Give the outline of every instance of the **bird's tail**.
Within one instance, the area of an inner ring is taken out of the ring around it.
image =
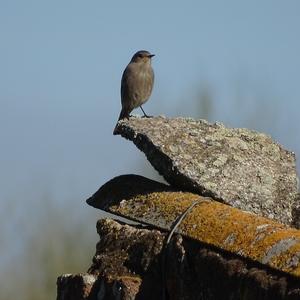
[[[125,118],[129,119],[127,118],[129,118],[129,114],[128,111],[122,108],[122,109],[119,116],[118,121],[121,120]],[[118,122],[117,123],[114,129],[113,134],[114,135],[118,134]]]

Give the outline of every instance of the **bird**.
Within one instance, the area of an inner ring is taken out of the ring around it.
[[[140,50],[135,53],[132,57],[129,63],[125,69],[122,76],[121,83],[121,102],[122,108],[119,116],[118,121],[122,119],[127,118],[128,119],[133,109],[140,107],[145,117],[149,117],[145,112],[141,106],[149,99],[153,88],[154,80],[154,72],[151,65],[151,60],[155,55],[145,50]],[[117,124],[113,133],[116,134]]]

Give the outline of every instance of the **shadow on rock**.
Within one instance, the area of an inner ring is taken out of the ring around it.
[[[131,175],[123,175],[116,177],[109,181],[105,184],[92,196],[86,200],[87,204],[96,208],[104,209],[112,205],[120,203],[123,200],[128,200],[133,198],[138,195],[143,195],[152,193],[156,192],[173,191],[177,190],[167,185],[147,178],[139,175],[129,174]]]

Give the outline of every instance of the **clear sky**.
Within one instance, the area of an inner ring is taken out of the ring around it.
[[[156,77],[153,95],[144,108],[148,114],[153,115],[206,117],[200,111],[195,113],[197,93],[207,87],[212,91],[214,111],[211,121],[219,120],[229,126],[249,127],[266,132],[300,156],[299,130],[300,76],[300,0],[233,1],[86,1],[0,0],[0,182],[1,214],[10,215],[12,223],[22,216],[30,217],[36,213],[36,204],[46,193],[52,202],[75,206],[79,215],[91,210],[84,203],[85,199],[109,179],[120,174],[131,173],[149,174],[151,168],[142,154],[131,143],[111,134],[120,111],[120,80],[123,70],[136,50],[145,49],[157,54],[152,62]]]

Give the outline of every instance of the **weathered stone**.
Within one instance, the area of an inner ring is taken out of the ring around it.
[[[220,124],[210,124],[205,121],[179,118],[169,119],[160,117],[148,119],[133,118],[119,122],[117,130],[121,135],[133,141],[146,155],[152,164],[171,185],[167,185],[136,175],[125,175],[117,177],[102,186],[87,202],[94,207],[147,224],[130,226],[108,219],[98,220],[97,231],[100,237],[92,264],[87,274],[63,275],[57,279],[57,300],[99,300],[168,299],[235,300],[239,299],[254,300],[289,300],[300,299],[299,265],[300,259],[300,231],[274,221],[257,216],[217,202],[212,199],[288,224],[300,227],[300,201],[294,154],[285,150],[268,136],[245,129],[229,129]],[[195,204],[176,229],[176,233],[166,245],[167,233],[185,210]]]
[[[171,187],[167,185],[147,178],[139,175],[131,174],[117,176],[112,179],[102,186],[99,189],[96,193],[86,200],[87,204],[100,209],[104,210],[111,205],[117,204],[122,200],[127,200],[132,198],[138,195],[145,195],[149,193],[167,191],[176,191],[176,189]]]
[[[148,189],[146,193],[139,188],[135,189],[135,184],[140,188],[139,180],[144,183],[148,180],[140,176],[120,176],[111,180],[93,196],[93,203],[98,207],[110,213],[145,224],[164,231],[170,231],[176,221],[193,204],[193,208],[178,226],[176,232],[181,234],[186,238],[192,239],[202,244],[208,244],[222,251],[230,252],[243,257],[247,260],[262,264],[266,268],[270,267],[294,276],[300,277],[300,231],[277,222],[254,214],[249,213],[202,196],[189,192],[174,191],[163,188],[161,192],[157,192],[157,187],[151,179],[148,184],[153,186],[154,190]],[[106,191],[119,191],[123,186],[122,177],[131,188],[132,199],[118,198],[116,193],[112,193],[112,198]],[[117,264],[121,267],[123,263]],[[158,186],[164,185],[157,183]],[[105,233],[99,235],[107,235]]]
[[[74,275],[70,274],[66,274],[61,276],[57,278],[57,300],[81,300],[96,299],[97,293],[98,295],[99,284],[97,281],[97,276],[90,274],[78,274]]]
[[[219,252],[189,239],[185,239],[180,235],[175,235],[167,248],[163,248],[163,241],[167,234],[154,229],[125,225],[109,219],[98,221],[97,228],[100,238],[89,274],[84,275],[85,278],[92,278],[92,290],[89,294],[79,290],[78,279],[69,275],[58,281],[59,296],[57,300],[103,300],[118,299],[123,300],[144,299],[149,300],[156,299],[172,299],[176,300],[187,299],[212,300],[218,299],[227,300],[237,300],[241,299],[254,300],[287,300],[300,299],[299,280],[271,269],[262,269],[261,265],[257,265],[230,254]],[[163,298],[163,294],[168,297]]]
[[[114,277],[110,275],[109,277],[95,275],[86,273],[84,274],[68,275],[70,274],[60,276],[57,281],[57,300],[116,300],[114,299],[123,300],[132,300],[137,299],[137,295],[141,284],[142,283],[140,278],[136,276],[128,276]]]
[[[112,285],[105,284],[105,289],[106,293],[103,299],[107,299],[108,295],[111,290],[116,291],[116,286],[132,286],[130,289],[126,288],[122,293],[128,296],[130,290],[135,289],[137,298],[132,299],[160,299],[161,291],[161,281],[160,256],[163,246],[163,241],[166,236],[159,231],[152,229],[150,230],[144,227],[124,225],[109,219],[103,219],[98,221],[97,226],[97,231],[100,237],[100,240],[97,245],[93,263],[89,269],[88,273],[111,279]],[[114,287],[112,289],[106,286]]]
[[[143,151],[154,168],[174,187],[199,193],[241,209],[249,211],[269,218],[273,218],[288,225],[292,223],[292,211],[298,191],[298,179],[296,174],[295,157],[294,153],[287,151],[267,135],[246,129],[238,129],[226,128],[221,123],[211,124],[203,120],[198,120],[179,118],[170,119],[162,117],[153,118],[132,118],[120,121],[117,128],[118,133],[135,143],[138,148]]]
[[[296,198],[294,206],[292,212],[292,226],[296,227],[296,228],[300,229],[300,193],[298,193],[298,197]]]

